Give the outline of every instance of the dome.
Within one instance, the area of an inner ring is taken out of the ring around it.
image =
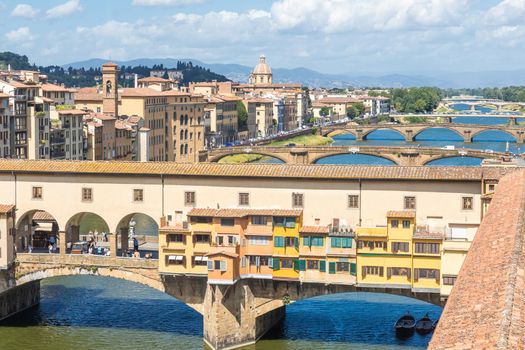
[[[265,57],[263,54],[261,57],[260,55],[260,60],[259,62],[256,66],[253,71],[253,74],[272,74],[271,69],[267,63],[265,61]]]

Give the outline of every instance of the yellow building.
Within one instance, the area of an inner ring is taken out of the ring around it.
[[[280,216],[273,215],[273,256],[271,265],[273,268],[273,278],[282,279],[299,279],[299,232],[302,225],[302,210],[290,210],[289,215],[284,214]]]
[[[358,284],[363,286],[405,288],[420,292],[426,291],[433,292],[440,288],[441,251],[443,236],[439,234],[428,233],[426,229],[416,230],[415,211],[389,211],[387,215],[387,226],[374,228],[357,228],[358,243],[357,250],[357,262]]]

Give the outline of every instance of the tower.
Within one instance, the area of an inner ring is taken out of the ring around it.
[[[102,65],[102,73],[103,77],[102,81],[103,97],[103,114],[109,115],[117,117],[118,115],[118,65],[111,62],[109,62]]]
[[[264,55],[260,55],[259,62],[253,71],[249,78],[249,83],[257,85],[269,84],[273,84],[273,78],[271,69],[266,62],[266,58]]]

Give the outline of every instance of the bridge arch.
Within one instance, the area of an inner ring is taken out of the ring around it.
[[[139,243],[151,243],[158,244],[159,222],[147,214],[140,212],[135,212],[127,215],[122,218],[117,225],[114,232],[117,234],[117,241],[120,241],[120,247],[123,253],[129,249],[129,240],[131,236],[135,236],[139,239]]]
[[[434,129],[435,130],[441,129],[450,131],[456,134],[460,139],[464,141],[464,135],[457,129],[452,126],[441,126],[437,125],[435,126],[431,126],[422,128],[416,131],[414,135],[413,134],[414,141],[422,133],[426,131]]]
[[[504,134],[509,136],[513,138],[513,140],[501,140],[501,142],[507,142],[505,141],[512,142],[517,142],[518,138],[517,134],[516,134],[512,131],[507,130],[500,128],[493,128],[487,127],[487,128],[477,131],[471,134],[471,137],[473,141],[475,137],[478,137],[483,134],[489,132],[496,132],[500,134]]]
[[[104,238],[104,233],[108,235],[112,233],[106,220],[99,214],[92,212],[79,212],[70,217],[64,228],[63,228],[66,234],[66,247],[69,242],[73,242],[80,241],[80,235],[87,236],[92,234],[96,240],[102,241]]]
[[[380,126],[380,127],[368,129],[368,130],[363,131],[362,135],[361,135],[363,140],[367,140],[368,136],[369,136],[375,132],[387,130],[396,133],[400,136],[402,140],[406,140],[406,135],[403,131],[399,130],[394,127],[382,126]]]
[[[439,156],[433,157],[425,161],[422,165],[425,166],[440,166],[440,164],[431,164],[437,161],[444,161],[454,159],[471,159],[480,160],[480,163],[485,159],[485,158],[473,156],[463,156],[456,155],[452,156]],[[481,164],[473,164],[469,166],[477,166],[481,165]],[[467,164],[463,165],[464,164],[460,165],[457,166],[468,166]]]
[[[218,163],[221,160],[229,156],[240,155],[257,155],[270,157],[278,160],[284,163],[288,163],[287,159],[278,154],[273,153],[269,152],[263,152],[255,151],[257,152],[245,151],[240,151],[236,150],[230,152],[226,151],[209,159],[210,162],[214,162]]]
[[[49,240],[52,236],[56,237],[60,228],[55,216],[44,210],[38,209],[31,209],[22,214],[17,220],[15,227],[17,233],[16,236],[15,246],[17,251],[20,252],[26,251],[30,245],[35,248],[46,248],[48,244]]]
[[[393,163],[393,165],[399,165],[398,161],[395,157],[383,155],[379,155],[372,152],[366,152],[360,151],[355,153],[349,152],[340,152],[328,154],[323,154],[311,159],[311,163],[314,164],[318,164],[319,161],[324,160],[331,157],[342,156],[346,155],[350,156],[355,155],[361,155],[370,156],[376,158],[387,160]],[[367,165],[364,162],[363,165]]]

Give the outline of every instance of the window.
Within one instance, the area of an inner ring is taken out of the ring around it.
[[[264,246],[269,245],[269,237],[261,236],[253,236],[249,238],[249,241],[250,245]]]
[[[182,234],[169,234],[165,237],[167,237],[167,241],[168,243],[173,242],[183,243],[185,242],[184,235]]]
[[[292,193],[292,206],[295,207],[303,207],[304,205],[304,198],[303,194],[299,193]]]
[[[349,262],[337,262],[336,265],[336,270],[339,272],[349,272],[350,265]]]
[[[273,221],[274,225],[275,226],[289,228],[295,228],[295,217],[274,217]]]
[[[407,242],[392,242],[391,246],[393,252],[399,252],[397,251],[404,252],[408,252],[409,250],[409,243]]]
[[[489,190],[489,192],[494,192],[495,190],[495,185],[493,184],[489,184],[488,188]]]
[[[348,208],[355,209],[355,208],[359,208],[359,196],[357,195],[349,195],[348,198]]]
[[[462,197],[462,209],[465,210],[472,210],[473,208],[473,197]]]
[[[418,276],[419,278],[432,279],[438,279],[439,277],[439,270],[431,269],[416,269],[418,272]]]
[[[334,248],[351,248],[352,246],[352,240],[351,238],[341,237],[332,237],[331,240],[331,247]]]
[[[367,275],[372,275],[383,276],[384,272],[384,268],[381,266],[364,266],[362,267],[363,273],[363,277],[365,277]]]
[[[274,239],[274,247],[284,247],[284,237],[280,236],[275,236]]]
[[[248,206],[249,204],[249,193],[239,193],[239,205],[242,206]]]
[[[306,246],[313,246],[320,247],[324,246],[324,238],[320,236],[304,236],[303,239],[303,245]]]
[[[267,225],[268,219],[268,217],[264,216],[252,216],[252,221],[250,222],[254,225]]]
[[[136,202],[142,202],[143,200],[143,189],[134,189],[133,192],[133,200]]]
[[[234,219],[232,218],[221,218],[221,226],[234,226]]]
[[[404,209],[416,209],[416,197],[411,196],[408,196],[404,197]]]
[[[174,255],[170,255],[166,257],[167,259],[167,265],[185,265],[184,261],[185,259],[185,257],[180,255],[176,256]]]
[[[457,278],[457,276],[453,275],[444,275],[443,278],[443,283],[444,285],[448,285],[452,286],[454,285]]]
[[[249,256],[249,264],[253,266],[259,267],[260,266],[269,266],[269,258],[266,256]]]
[[[288,247],[298,247],[298,238],[294,237],[285,237],[285,246]]]
[[[397,220],[391,220],[391,227],[394,228],[398,228],[399,224],[399,221]]]
[[[35,199],[42,199],[42,187],[33,187],[32,190],[32,198]]]
[[[405,229],[409,229],[410,227],[410,221],[408,220],[403,220],[403,228]]]
[[[415,243],[415,253],[435,254],[439,254],[440,250],[440,244],[438,243]]]
[[[92,201],[93,199],[93,193],[92,188],[82,188],[82,201]]]
[[[387,270],[387,278],[390,278],[391,276],[406,277],[410,278],[411,273],[411,269],[410,268],[398,267],[388,267]]]
[[[192,206],[196,204],[195,197],[195,192],[185,192],[184,199],[185,206]]]
[[[209,243],[210,241],[210,236],[206,234],[198,234],[194,236],[194,243]]]
[[[197,217],[192,217],[191,222],[194,223],[212,223],[212,217],[203,217],[199,216]]]
[[[281,262],[281,268],[288,269],[292,269],[293,267],[293,260],[291,259],[282,259]]]
[[[200,256],[194,256],[193,258],[193,262],[194,266],[206,266],[208,261],[207,261],[206,257]]]
[[[307,260],[307,269],[312,270],[318,270],[319,268],[319,260]]]

